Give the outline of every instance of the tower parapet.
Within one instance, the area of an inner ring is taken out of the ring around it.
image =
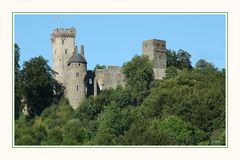
[[[56,37],[69,38],[75,38],[76,34],[76,30],[73,26],[72,28],[66,28],[68,29],[60,28],[54,29],[53,33],[51,35],[51,40],[53,41]]]

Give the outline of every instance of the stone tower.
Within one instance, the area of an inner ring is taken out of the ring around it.
[[[81,51],[79,55],[78,50],[77,52],[77,46],[74,53],[68,61],[67,64],[67,71],[65,81],[66,90],[65,91],[65,95],[69,100],[70,103],[73,107],[75,109],[78,107],[80,102],[86,97],[87,91],[87,84],[86,86],[87,78],[87,63],[84,56],[84,49],[82,45],[81,47]]]
[[[86,94],[86,85],[87,63],[85,59],[84,52],[84,46],[81,46],[81,50],[79,55],[77,47],[75,44],[76,29],[74,28],[65,29],[61,28],[57,28],[59,29],[55,29],[51,35],[52,49],[53,70],[57,73],[53,76],[58,82],[62,83],[65,88],[64,92],[64,96],[69,99],[69,101],[73,108],[76,109],[79,105],[80,102],[85,98]]]
[[[154,39],[150,39],[152,40],[143,41],[142,48],[143,50],[143,54],[148,56],[149,58],[153,63],[153,67],[154,75],[155,79],[163,79],[161,78],[165,77],[166,63],[166,41]]]
[[[62,28],[56,28],[51,35],[52,49],[53,70],[58,73],[55,75],[55,79],[57,80],[64,85],[65,81],[65,74],[67,70],[67,63],[70,58],[73,54],[74,53],[75,41],[76,32],[75,28],[66,29],[66,30]]]

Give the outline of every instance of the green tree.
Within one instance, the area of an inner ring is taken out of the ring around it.
[[[114,145],[119,144],[119,137],[129,128],[130,124],[130,118],[127,113],[129,112],[126,112],[122,111],[120,107],[117,106],[115,102],[114,102],[109,105],[104,107],[104,112],[102,112],[99,116],[97,121],[98,121],[99,126],[97,130],[96,135],[93,139],[92,143],[94,144],[103,145]]]
[[[177,52],[173,50],[167,50],[166,54],[167,58],[167,67],[174,67],[178,69],[182,69],[181,70],[185,68],[186,69],[192,69],[191,60],[190,62],[191,55],[187,52],[181,49],[177,51]]]
[[[53,84],[54,80],[52,75],[52,71],[50,67],[48,66],[47,61],[43,57],[39,56],[40,57],[33,58],[29,60],[30,61],[24,63],[22,72],[23,92],[25,100],[26,100],[28,112],[31,118],[32,117],[36,115],[40,115],[43,110],[50,105],[53,101],[54,94],[54,90]]]
[[[138,105],[143,101],[144,97],[145,97],[149,94],[149,90],[152,82],[154,78],[152,66],[151,62],[150,62],[148,57],[143,55],[144,56],[134,56],[132,60],[124,64],[123,68],[123,72],[125,76],[126,85],[126,89],[128,90],[132,97],[134,102],[134,105]]]
[[[78,119],[72,119],[68,121],[64,127],[63,134],[63,140],[62,144],[67,145],[80,145],[84,144],[85,141],[88,141],[89,137],[89,133],[88,129],[83,126],[81,121]]]
[[[170,68],[169,66],[166,70],[166,74],[165,78],[169,79],[167,78],[173,78],[177,76],[178,75],[178,71],[177,68],[176,68],[172,66]]]
[[[178,69],[185,69],[183,68],[188,69],[192,69],[191,60],[190,62],[191,55],[187,52],[181,49],[180,50],[179,49],[177,53],[178,65]]]
[[[14,46],[14,55],[15,59],[14,72],[15,75],[14,80],[15,85],[14,87],[15,93],[14,91],[15,95],[15,99],[14,103],[15,101],[15,107],[14,105],[15,109],[15,119],[17,119],[18,118],[21,111],[21,104],[22,96],[21,79],[21,73],[19,64],[20,54],[20,49],[18,45],[16,43]]]
[[[61,100],[61,101],[59,104],[59,106],[53,105],[47,108],[42,112],[41,116],[43,119],[43,125],[45,128],[47,136],[46,138],[42,140],[41,144],[44,145],[58,145],[63,144],[63,139],[63,134],[66,126],[69,120],[70,121],[73,117],[73,115],[74,111],[70,105],[63,102],[62,101],[66,101],[65,100]],[[68,142],[64,142],[65,143],[67,143]]]
[[[103,65],[97,64],[94,69],[94,73],[96,70],[97,69],[106,69],[106,65]]]
[[[62,103],[64,100],[69,101],[65,99],[64,98],[64,91],[65,87],[56,80],[54,79],[52,79],[52,85],[54,93],[53,94],[53,102],[51,103],[56,104]],[[69,102],[68,103],[69,105]]]
[[[215,66],[211,63],[208,62],[203,59],[201,59],[196,63],[195,67],[199,69],[203,69],[201,70],[205,69],[209,69],[216,70]]]
[[[168,49],[167,50],[166,54],[167,60],[167,67],[172,67],[170,66],[175,67],[177,68],[178,66],[178,58],[176,52],[176,51]]]
[[[34,137],[34,133],[32,129],[32,122],[29,121],[26,116],[23,115],[18,118],[20,119],[15,120],[15,145],[36,145],[37,143],[37,142]]]
[[[170,116],[162,120],[158,119],[154,119],[149,127],[152,131],[157,133],[157,131],[168,137],[168,138],[173,144],[184,145],[195,145],[202,141],[205,137],[205,133],[190,123],[184,121],[180,118],[176,116]]]

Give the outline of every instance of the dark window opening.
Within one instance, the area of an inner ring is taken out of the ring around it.
[[[62,39],[62,46],[64,43],[64,39]]]
[[[76,77],[79,77],[79,73],[76,73]]]
[[[65,49],[65,54],[67,54],[67,49]]]
[[[146,47],[147,47],[146,43],[145,46]]]
[[[78,84],[76,87],[76,88],[78,92]]]

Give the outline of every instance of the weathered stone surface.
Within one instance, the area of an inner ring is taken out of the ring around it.
[[[65,79],[65,88],[66,86],[65,92],[65,96],[68,98],[70,103],[73,107],[75,109],[78,107],[80,102],[85,98],[86,94],[86,88],[87,90],[86,83],[86,78],[85,78],[87,73],[86,68],[86,64],[82,63],[71,63],[67,68],[67,73]]]
[[[97,69],[95,72],[95,81],[94,85],[96,86],[94,91],[94,95],[97,95],[97,87],[99,87],[99,90],[109,89],[111,88],[115,89],[118,85],[124,86],[124,74],[122,72],[122,68],[117,66],[109,66],[105,69]]]
[[[155,79],[163,79],[161,78],[165,77],[166,61],[166,41],[154,39],[151,40],[143,41],[142,47],[143,51],[143,54],[148,56],[151,61],[152,61],[153,65],[153,67]]]
[[[76,30],[73,28],[69,29],[65,29],[67,30],[61,29],[55,29],[51,35],[52,45],[52,54],[53,70],[58,73],[55,75],[56,81],[57,79],[60,83],[64,84],[64,78],[66,77],[65,73],[67,72],[67,63],[71,56],[73,55],[75,47],[75,38]]]

